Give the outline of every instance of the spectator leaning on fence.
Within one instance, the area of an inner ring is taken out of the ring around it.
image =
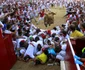
[[[70,37],[76,39],[80,39],[84,38],[84,34],[77,30],[76,29],[74,24],[71,24],[70,27],[71,32],[72,31],[70,35]]]

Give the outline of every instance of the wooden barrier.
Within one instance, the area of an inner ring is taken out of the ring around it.
[[[76,44],[71,43],[73,44],[72,45],[76,55],[80,57],[81,57],[82,53],[82,50],[85,46],[85,40],[83,39],[84,40],[80,39],[79,39],[75,40],[75,42]],[[84,70],[82,66],[81,69],[82,70]],[[71,40],[72,43],[74,40]]]
[[[61,67],[63,64],[64,67],[60,70],[81,70],[79,65],[77,64],[75,64],[75,60],[73,56],[75,56],[75,53],[71,43],[70,39],[68,39],[66,52],[65,60],[63,61],[61,61]]]
[[[0,30],[0,70],[10,70],[15,63],[16,61],[16,56],[14,50],[13,43],[12,42],[12,38],[11,34],[5,34],[5,36],[2,36],[2,32]]]
[[[85,40],[79,39],[75,40],[75,42],[76,44],[71,43],[73,44],[72,45],[76,55],[81,57],[82,53],[82,50],[85,46]],[[71,42],[73,41],[72,39]]]
[[[83,67],[82,67],[77,64],[75,64],[75,60],[77,60],[72,56],[75,56],[75,54],[80,57],[81,57],[82,52],[82,48],[84,48],[85,46],[84,42],[85,44],[85,40],[78,39],[76,40],[72,40],[68,39],[67,47],[66,52],[66,54],[65,61],[61,61],[62,65],[61,66],[63,65],[64,67],[61,69],[64,70],[62,69],[67,70],[84,70]]]
[[[5,47],[4,42],[1,31],[0,29],[0,70],[10,70],[10,65],[8,57],[7,51]]]
[[[10,34],[5,34],[4,41],[7,52],[10,64],[10,68],[12,68],[12,67],[15,63],[16,62],[16,58],[14,50],[14,48],[12,40],[12,35]]]

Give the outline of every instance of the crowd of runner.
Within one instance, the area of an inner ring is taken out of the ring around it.
[[[18,59],[24,61],[33,60],[35,64],[43,64],[50,60],[55,61],[65,60],[64,59],[66,53],[67,43],[68,38],[77,39],[79,38],[80,39],[84,38],[85,30],[85,3],[83,2],[72,2],[66,3],[68,2],[64,2],[61,0],[60,1],[54,0],[44,1],[40,0],[40,1],[29,2],[25,0],[21,1],[16,1],[14,0],[10,1],[10,0],[6,2],[2,2],[0,8],[0,29],[1,29],[3,34],[12,34],[13,36],[13,41],[15,53]],[[36,17],[38,17],[38,16],[43,9],[49,11],[51,6],[56,6],[54,7],[60,6],[60,8],[64,6],[65,8],[66,6],[66,13],[65,17],[67,17],[66,23],[60,26],[55,26],[53,29],[49,30],[44,30],[37,27],[32,23],[32,19],[34,19],[36,22],[37,25]],[[61,1],[63,2],[60,2]],[[63,4],[60,4],[61,3]]]

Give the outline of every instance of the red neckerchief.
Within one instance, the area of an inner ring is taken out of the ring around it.
[[[36,47],[32,44],[34,43],[29,43],[34,47]]]
[[[82,29],[83,34],[85,30],[85,29]]]

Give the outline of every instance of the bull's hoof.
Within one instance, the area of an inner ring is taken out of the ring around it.
[[[50,24],[49,25],[50,27]]]
[[[44,26],[47,27],[47,25]]]

